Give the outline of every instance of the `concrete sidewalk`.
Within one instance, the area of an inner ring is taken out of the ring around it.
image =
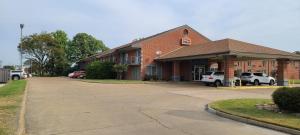
[[[237,122],[219,117],[209,113],[204,110],[204,105],[215,100],[237,97],[243,94],[243,97],[255,97],[259,95],[264,95],[260,97],[269,97],[272,90],[263,92],[259,91],[243,91],[243,93],[236,91],[224,90],[193,85],[147,84],[102,84],[82,82],[64,78],[29,78],[29,86],[26,116],[26,126],[28,135],[120,135],[169,135],[216,135],[220,134],[225,135],[282,135],[282,133]]]

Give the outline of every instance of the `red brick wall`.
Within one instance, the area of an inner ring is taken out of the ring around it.
[[[299,71],[300,73],[299,66],[299,61],[290,61],[287,67],[288,69],[288,74],[287,72],[288,76],[289,79],[300,79],[299,76],[300,78],[300,74]]]
[[[150,64],[154,64],[154,60],[157,56],[156,52],[159,51],[161,51],[161,55],[163,55],[182,47],[181,43],[181,39],[183,36],[183,32],[185,28],[181,28],[183,29],[178,29],[161,35],[151,39],[146,40],[141,43],[142,47],[141,48],[142,60],[141,69],[141,73],[142,79],[144,76],[146,71],[146,67]],[[208,41],[207,39],[201,36],[196,32],[191,29],[188,29],[188,37],[191,39],[192,45],[197,45],[201,43],[204,43]]]
[[[275,77],[272,73],[273,70],[277,71],[277,67],[278,65],[276,60],[268,59],[270,60],[251,60],[252,67],[248,67],[248,61],[239,61],[235,61],[235,70],[241,69],[240,70],[243,72],[248,72],[248,70],[251,70],[251,72],[265,72],[265,73],[274,77]],[[300,77],[299,65],[299,61],[295,61],[295,65],[292,61],[290,61],[287,68],[288,68],[288,72],[287,75],[288,79],[300,79],[299,77]],[[272,65],[272,61],[275,61],[274,66]],[[265,66],[263,66],[263,61],[265,61]],[[238,63],[239,62],[239,66]]]
[[[224,80],[224,85],[226,86],[230,86],[230,82],[233,80],[234,76],[234,63],[235,57],[233,56],[227,56],[225,57],[224,66],[224,73],[225,71]]]

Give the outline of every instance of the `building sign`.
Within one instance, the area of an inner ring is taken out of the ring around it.
[[[189,37],[185,36],[181,39],[181,44],[184,45],[191,45],[191,39]]]

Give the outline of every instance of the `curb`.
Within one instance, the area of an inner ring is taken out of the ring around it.
[[[275,88],[290,87],[295,87],[293,86],[245,86],[239,87],[241,86],[237,86],[233,87],[216,87],[219,89],[223,89],[236,90],[251,89],[266,89]]]
[[[22,100],[21,107],[19,115],[18,125],[17,134],[15,135],[24,135],[26,134],[25,129],[25,114],[26,108],[27,94],[29,83],[29,82],[28,80],[24,91],[23,99]]]
[[[216,110],[212,108],[207,104],[206,106],[205,104],[205,110],[210,113],[217,115],[221,117],[227,118],[233,120],[240,122],[242,122],[248,124],[253,125],[270,129],[286,133],[296,135],[300,135],[300,130],[298,130],[281,126],[265,122],[255,120],[234,115],[220,111]]]

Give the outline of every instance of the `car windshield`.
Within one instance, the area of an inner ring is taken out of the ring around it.
[[[251,73],[242,73],[241,76],[251,76]]]
[[[10,72],[15,73],[21,72],[23,71],[12,71]]]
[[[206,72],[202,75],[211,75],[213,73],[211,72]]]
[[[255,76],[263,76],[263,73],[254,73]]]
[[[224,75],[224,72],[215,72],[214,75]]]

